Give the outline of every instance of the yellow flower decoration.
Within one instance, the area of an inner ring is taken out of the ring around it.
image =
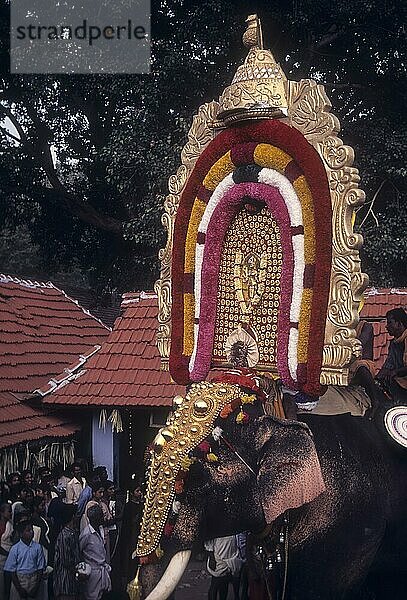
[[[197,234],[199,226],[207,204],[196,197],[195,199],[188,226],[185,248],[185,256],[184,269],[185,273],[193,273],[195,268],[195,250]],[[194,346],[194,324],[195,298],[193,293],[186,293],[184,296],[184,326],[183,353],[188,356],[192,354]]]
[[[191,459],[187,456],[185,457],[184,457],[181,463],[181,469],[185,471],[187,471],[190,467],[195,461],[195,459]]]
[[[230,155],[230,151],[229,151],[221,157],[211,168],[204,179],[203,184],[205,188],[211,191],[215,190],[216,186],[230,173],[234,170],[235,166],[232,162]]]
[[[236,418],[236,422],[239,424],[243,423],[245,419],[245,413],[242,411],[240,411],[237,416]]]
[[[164,554],[164,552],[160,546],[159,545],[155,551],[156,555],[158,559],[161,559]]]
[[[302,296],[300,314],[299,325],[298,329],[299,333],[297,351],[297,357],[298,363],[303,363],[307,362],[308,356],[309,331],[310,327],[313,294],[313,290],[309,288],[304,288]]]
[[[285,167],[292,161],[292,157],[280,149],[270,144],[261,143],[256,146],[254,153],[254,159],[255,163],[262,167],[270,167],[275,169],[284,174]]]
[[[218,456],[213,453],[209,453],[208,452],[207,457],[208,462],[218,462]]]
[[[304,229],[304,257],[307,264],[315,262],[315,233],[314,212],[312,195],[304,175],[302,175],[293,182],[293,186],[301,203]]]
[[[187,356],[191,355],[193,351],[194,345],[194,322],[193,318],[195,309],[195,299],[194,294],[186,293],[184,296],[184,332],[183,353]]]
[[[254,395],[243,394],[240,398],[241,403],[244,404],[253,404],[256,398],[256,396]]]

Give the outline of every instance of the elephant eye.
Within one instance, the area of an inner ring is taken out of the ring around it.
[[[217,472],[220,474],[230,476],[233,474],[233,468],[229,467],[230,468],[220,465],[217,468]]]

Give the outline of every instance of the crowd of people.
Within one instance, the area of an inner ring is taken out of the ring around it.
[[[87,474],[84,462],[79,461],[70,466],[67,470],[42,468],[36,473],[26,470],[21,473],[10,473],[6,481],[0,483],[0,598],[6,600],[18,600],[25,598],[40,600],[99,600],[113,589],[124,591],[128,581],[134,577],[134,564],[131,557],[138,536],[142,507],[142,499],[140,487],[135,483],[126,498],[109,478],[106,467],[100,465]]]

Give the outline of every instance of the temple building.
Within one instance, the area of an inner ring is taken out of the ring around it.
[[[44,406],[51,408],[69,408],[76,419],[83,421],[83,416],[87,415],[90,421],[93,463],[106,465],[110,474],[123,485],[127,485],[132,476],[142,474],[144,450],[165,422],[175,394],[179,393],[180,387],[171,382],[168,371],[162,370],[156,342],[158,305],[155,293],[136,292],[124,294],[122,304],[122,315],[116,320],[113,330],[105,340],[100,350],[90,357],[74,372],[59,380],[56,388],[53,381],[41,388],[38,393]]]

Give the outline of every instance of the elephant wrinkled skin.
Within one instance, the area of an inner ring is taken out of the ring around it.
[[[181,507],[172,535],[162,540],[163,557],[156,565],[144,565],[140,571],[144,598],[155,588],[171,558],[178,550],[189,549],[205,540],[244,531],[259,532],[285,510],[290,509],[288,600],[347,600],[351,598],[403,598],[395,591],[389,596],[378,588],[378,583],[386,588],[388,580],[395,585],[406,567],[406,468],[404,456],[397,455],[371,421],[347,414],[334,416],[305,415],[301,417],[306,424],[264,416],[243,426],[231,419],[224,423],[225,435],[253,469],[254,474],[223,444],[219,444],[219,463],[199,462],[191,466],[181,498]],[[316,448],[324,481],[318,479],[318,468],[311,473],[308,468]],[[367,595],[364,585],[375,585],[376,595]]]

